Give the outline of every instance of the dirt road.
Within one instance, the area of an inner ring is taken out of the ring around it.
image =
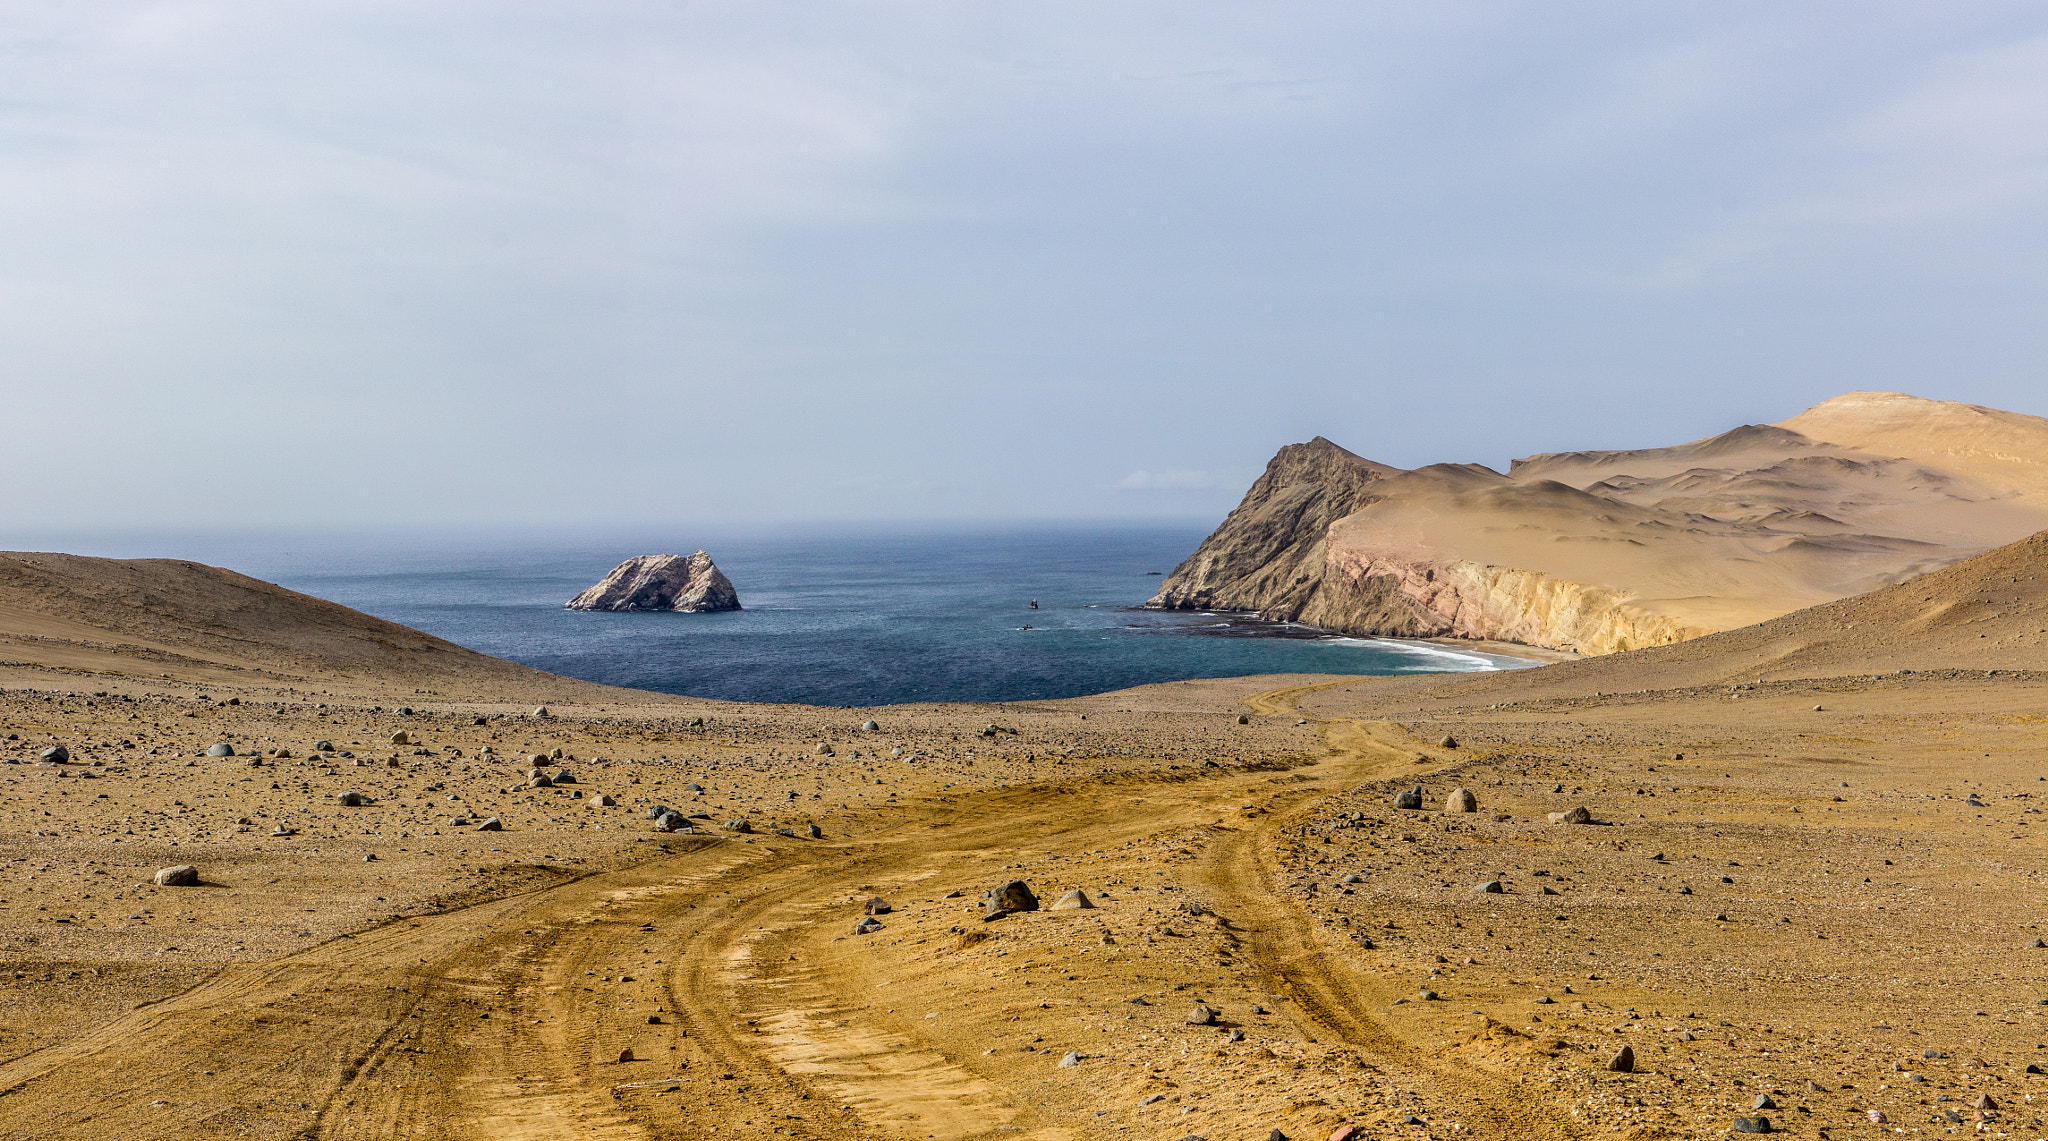
[[[982,792],[906,817],[878,835],[818,839],[677,837],[662,858],[445,914],[390,922],[268,965],[230,967],[202,986],[0,1067],[0,1137],[652,1137],[853,1135],[926,1139],[1292,1129],[1347,1114],[1346,1099],[1405,1098],[1428,1104],[1446,1129],[1528,1137],[1573,1136],[1569,1118],[1516,1081],[1415,1047],[1372,1016],[1392,984],[1362,975],[1344,953],[1345,942],[1272,893],[1283,835],[1324,795],[1425,767],[1430,749],[1387,722],[1327,723],[1328,757],[1288,772],[1211,770]],[[981,890],[1023,878],[1049,903],[1069,887],[1090,891],[1096,906],[981,921]],[[854,935],[863,902],[878,894],[892,903],[881,932]],[[1257,712],[1286,714],[1309,685],[1257,695]],[[1198,997],[1220,1012],[1213,1025],[1189,1023],[1185,1009]]]

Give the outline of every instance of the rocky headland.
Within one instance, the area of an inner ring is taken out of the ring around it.
[[[673,554],[637,556],[619,564],[600,582],[576,596],[564,606],[574,610],[711,612],[742,610],[734,585],[715,565],[707,552],[701,549],[686,557]]]
[[[1505,474],[1478,464],[1438,464],[1407,471],[1366,460],[1323,438],[1283,448],[1225,522],[1164,581],[1149,607],[1247,612],[1351,634],[1496,640],[1597,655],[1677,642],[1895,583],[2048,527],[2048,419],[1892,393],[1858,392],[1835,398],[1777,425],[1750,425],[1688,444],[1653,449],[1552,453],[1515,460]]]

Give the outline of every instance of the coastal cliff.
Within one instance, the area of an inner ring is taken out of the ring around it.
[[[1332,524],[1371,503],[1374,484],[1399,470],[1369,461],[1319,436],[1310,442],[1282,447],[1239,505],[1205,541],[1162,582],[1158,594],[1144,605],[1152,609],[1256,611],[1274,620],[1288,621],[1312,607],[1324,580],[1327,532]]]
[[[712,612],[742,609],[734,585],[714,564],[707,552],[701,549],[686,557],[670,554],[640,556],[623,561],[602,580],[567,603],[565,608],[579,610]]]
[[[2048,420],[1895,394],[1853,393],[1777,425],[1746,425],[1707,439],[1663,448],[1555,453],[1516,460],[1505,474],[1477,464],[1441,464],[1406,470],[1372,462],[1322,438],[1282,448],[1223,524],[1165,579],[1147,608],[1243,612],[1347,634],[1492,640],[1598,655],[1678,642],[1872,590],[2048,528],[2048,483],[2009,457],[2034,455],[2048,435]],[[1899,422],[1923,425],[1904,448]]]

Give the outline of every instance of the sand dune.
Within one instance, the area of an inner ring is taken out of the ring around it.
[[[2048,419],[1895,394],[1852,392],[1778,425],[1752,425],[1670,448],[1542,454],[1515,461],[1505,475],[1476,464],[1434,465],[1403,472],[1365,461],[1324,440],[1283,450],[1228,521],[1163,583],[1154,607],[1248,610],[1349,633],[1486,639],[1602,654],[1682,641],[1894,583],[2048,526]]]
[[[185,561],[160,559],[118,560],[61,554],[0,552],[0,658],[39,665],[180,679],[265,685],[318,678],[326,685],[416,686],[449,696],[490,694],[495,701],[599,695],[606,688],[559,677],[475,652],[404,626],[221,568]]]

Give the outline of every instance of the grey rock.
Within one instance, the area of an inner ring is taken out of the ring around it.
[[[1244,1032],[1240,1029],[1232,1028],[1229,1033],[1227,1040],[1233,1043],[1241,1042],[1245,1040]]]
[[[743,818],[735,818],[725,822],[724,829],[739,833],[749,833],[753,831],[751,824]]]
[[[870,916],[861,919],[854,926],[853,930],[856,935],[866,935],[884,929],[884,924]]]
[[[1476,812],[1478,805],[1476,795],[1466,788],[1460,787],[1455,789],[1446,797],[1445,813],[1467,813]]]
[[[1592,819],[1590,812],[1582,806],[1576,806],[1570,809],[1559,812],[1548,813],[1548,820],[1555,824],[1590,824]]]
[[[234,756],[235,752],[231,745],[224,743],[217,743],[208,748],[207,755],[214,757],[229,757]]]
[[[1364,882],[1364,877],[1356,873],[1350,873],[1341,878],[1339,882],[1343,884],[1356,884]]]
[[[1393,804],[1396,810],[1419,810],[1422,806],[1422,790],[1419,785],[1413,788],[1399,793],[1395,796]]]
[[[669,554],[639,556],[618,564],[604,579],[565,604],[565,608],[577,610],[634,612],[643,611],[672,611],[693,612],[734,611],[742,608],[734,587],[705,551],[699,550],[688,556]]]
[[[860,727],[862,731],[869,732],[875,732],[879,731],[879,724],[873,720],[867,720],[862,723]]]
[[[1446,734],[1438,743],[1440,748],[1449,749],[1455,749],[1459,747],[1458,741],[1452,736]]]
[[[647,814],[650,819],[657,819],[666,814],[676,812],[676,810],[665,805],[657,803],[649,807]]]
[[[67,763],[72,755],[65,745],[54,745],[43,749],[39,754],[39,760],[45,763],[56,764]]]
[[[335,751],[335,747],[331,741],[323,740],[315,742],[314,750],[320,752],[331,752]]]
[[[553,783],[552,779],[546,773],[536,772],[529,776],[526,783],[529,788],[541,788],[550,787]]]
[[[807,833],[808,837],[813,839],[822,838],[824,835],[819,825],[812,823],[807,826]]]
[[[481,831],[503,831],[504,827],[500,818],[493,816],[476,825],[474,830]]]
[[[558,785],[565,784],[572,784],[576,783],[576,779],[567,769],[556,771],[550,778],[553,783]]]
[[[2044,942],[2042,938],[2036,937],[2027,945],[2031,949],[2035,949],[2048,948],[2048,942]]]
[[[1078,1066],[1083,1056],[1077,1051],[1071,1051],[1062,1057],[1058,1065],[1060,1068]]]
[[[1163,1100],[1165,1095],[1161,1094],[1152,1094],[1142,1099],[1138,1104],[1139,1108],[1157,1103]]]
[[[1816,1081],[1810,1079],[1805,1083],[1806,1089],[1810,1092],[1827,1092],[1827,1088]]]
[[[1999,1106],[1988,1093],[1982,1093],[1971,1103],[1974,1108],[1989,1112],[1998,1110]]]
[[[198,869],[191,865],[179,865],[163,868],[156,872],[153,878],[155,883],[160,886],[196,886],[200,883]]]
[[[691,782],[684,785],[685,791],[700,792],[705,791],[701,785]]]
[[[1762,1116],[1738,1116],[1733,1119],[1733,1131],[1741,1133],[1769,1133],[1773,1131],[1770,1118]]]
[[[1050,910],[1083,909],[1092,909],[1096,906],[1081,889],[1075,889],[1067,892],[1051,906]]]
[[[1191,1010],[1185,1020],[1188,1025],[1214,1026],[1219,1012],[1204,1004],[1197,1004]]]
[[[1753,1102],[1752,1109],[1762,1110],[1776,1109],[1777,1105],[1768,1095],[1759,1093]]]
[[[1504,888],[1499,880],[1489,880],[1472,888],[1476,892],[1491,894],[1504,894]]]
[[[1417,997],[1423,1001],[1437,1001],[1440,997],[1438,993],[1433,990],[1427,989],[1419,990]]]
[[[1942,1111],[1943,1118],[1949,1123],[1954,1124],[1960,1124],[1964,1121],[1960,1114],[1953,1110],[1944,1108]]]
[[[1613,1072],[1627,1073],[1635,1071],[1635,1057],[1632,1047],[1624,1045],[1607,1063],[1606,1069]]]
[[[353,807],[367,806],[370,802],[370,798],[360,792],[352,791],[346,791],[337,796],[337,803],[342,806]]]
[[[888,914],[893,910],[890,904],[879,897],[872,897],[865,903],[864,908],[867,914],[872,915]]]
[[[688,829],[689,825],[682,814],[669,810],[656,819],[653,825],[653,829],[658,832],[671,833]]]
[[[1548,995],[1539,995],[1533,1001],[1538,1004],[1550,1004],[1554,1003],[1554,999]]]

